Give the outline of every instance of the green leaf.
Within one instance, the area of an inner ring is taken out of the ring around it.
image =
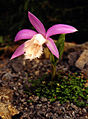
[[[54,66],[55,62],[55,57],[51,52],[50,54],[50,61]]]
[[[64,49],[65,36],[65,34],[61,34],[59,38],[56,43],[57,49],[58,47],[59,55],[60,60],[61,59]]]
[[[55,98],[51,98],[50,101],[50,102],[54,102],[56,99]]]

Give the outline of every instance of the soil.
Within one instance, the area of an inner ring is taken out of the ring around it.
[[[15,113],[12,112],[8,110],[8,113],[9,114],[8,118],[6,116],[6,118],[1,115],[1,119],[41,119],[88,119],[88,107],[82,107],[84,108],[78,107],[74,104],[69,102],[61,105],[59,101],[55,101],[54,103],[50,103],[50,101],[46,98],[43,97],[41,98],[38,97],[33,95],[29,96],[24,92],[26,85],[27,85],[29,89],[31,85],[28,81],[29,78],[33,80],[35,80],[43,76],[44,73],[48,73],[51,72],[51,65],[49,60],[48,59],[44,59],[44,57],[41,59],[37,59],[32,61],[26,60],[26,62],[22,56],[12,60],[4,54],[0,59],[0,89],[3,93],[0,94],[0,95],[3,99],[3,95],[2,94],[4,93],[2,89],[6,89],[6,92],[10,89],[12,93],[10,94],[12,95],[10,99],[8,97],[8,104],[7,101],[5,101],[3,102],[0,97],[0,104],[2,103],[7,105],[11,104],[12,108],[14,107]],[[80,55],[82,51],[83,50],[77,51],[73,49],[68,50],[70,51],[64,53],[63,58],[63,59],[57,66],[57,71],[59,70],[63,70],[63,72],[69,71],[70,72],[81,72],[81,70],[77,68],[74,64]],[[7,93],[4,94],[5,99],[7,99],[6,96],[9,97],[7,94]],[[34,101],[32,102],[28,102],[31,98]],[[70,54],[69,56],[67,55]],[[5,108],[6,109],[6,105]],[[75,60],[72,60],[73,59]],[[7,108],[8,109],[8,106]],[[4,113],[4,110],[3,111]]]

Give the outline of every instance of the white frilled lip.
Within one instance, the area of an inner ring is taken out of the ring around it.
[[[44,45],[42,44],[46,43],[47,39],[46,41],[46,38],[42,37],[44,36],[40,34],[35,34],[37,35],[34,35],[32,39],[34,39],[34,43],[40,45]]]

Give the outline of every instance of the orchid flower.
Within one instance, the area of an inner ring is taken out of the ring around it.
[[[24,29],[19,31],[16,36],[15,39],[15,41],[18,41],[24,39],[30,39],[28,40],[18,47],[12,56],[11,59],[15,58],[23,54],[25,55],[25,59],[29,59],[31,60],[37,58],[39,58],[43,52],[43,44],[47,44],[46,45],[52,53],[54,55],[58,58],[59,58],[59,53],[57,48],[52,38],[50,38],[50,36],[58,34],[65,34],[75,32],[77,31],[77,29],[69,25],[62,24],[58,24],[54,25],[47,30],[47,33],[44,26],[39,19],[30,12],[28,12],[28,16],[29,20],[36,30],[36,31],[28,29]]]

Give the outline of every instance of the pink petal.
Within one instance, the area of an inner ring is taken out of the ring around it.
[[[55,25],[54,25],[47,30],[46,36],[47,38],[53,35],[60,34],[65,34],[75,32],[78,30],[72,26],[63,24],[57,24]]]
[[[57,48],[53,40],[54,39],[48,38],[48,42],[46,44],[49,49],[52,53],[54,55],[58,58],[59,58],[59,53]]]
[[[17,34],[15,38],[15,41],[18,41],[24,39],[31,39],[33,36],[34,35],[38,33],[34,31],[29,29],[22,29],[24,30],[20,30]]]
[[[19,46],[13,54],[11,58],[12,59],[13,59],[23,54],[24,54],[24,44],[26,43],[23,43],[23,44]]]
[[[45,35],[46,32],[44,26],[38,18],[32,14],[33,13],[28,12],[28,16],[31,23],[38,32],[44,35]]]

